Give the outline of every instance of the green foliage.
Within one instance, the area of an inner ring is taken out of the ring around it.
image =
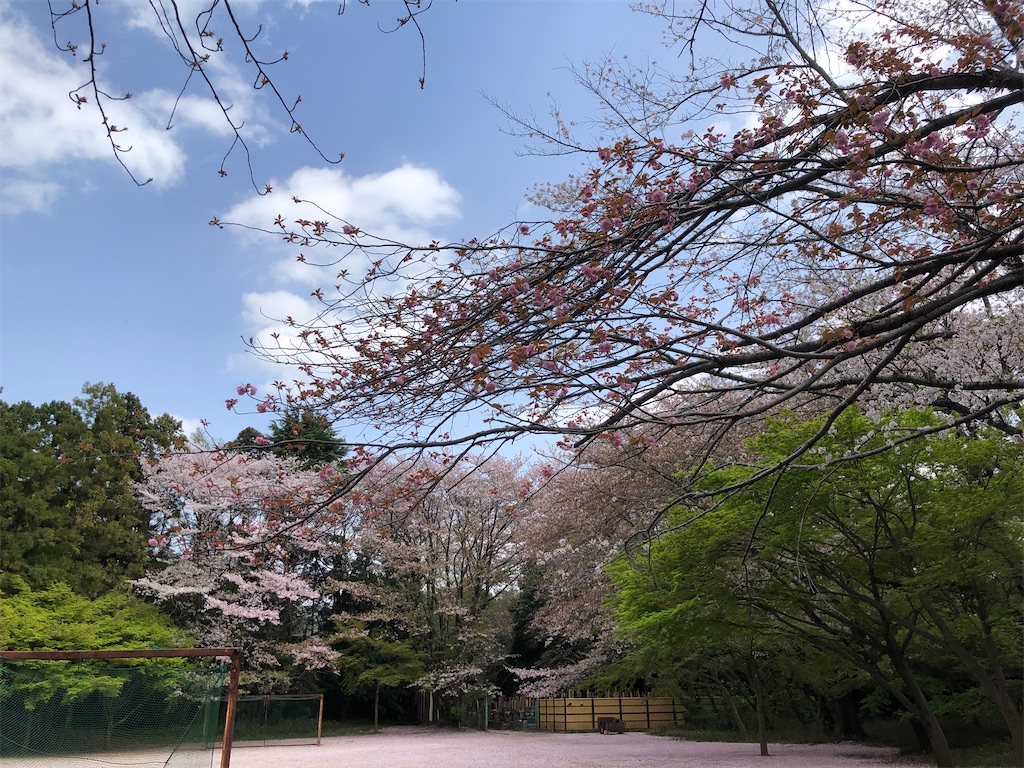
[[[1004,681],[1021,678],[1024,652],[1024,609],[1019,590],[1022,543],[1021,502],[1024,497],[1024,447],[996,433],[953,434],[894,446],[902,435],[938,423],[928,411],[894,414],[881,426],[849,410],[798,464],[717,500],[718,505],[695,518],[696,509],[675,510],[666,532],[645,549],[611,568],[619,589],[614,604],[625,636],[634,644],[624,665],[632,674],[669,675],[692,686],[701,680],[737,680],[744,655],[758,655],[776,683],[832,700],[868,685],[879,686],[938,730],[936,713],[969,722],[1002,714],[1011,729],[1019,716],[1019,696]],[[785,417],[770,422],[765,433],[748,442],[750,464],[722,469],[709,482],[708,490],[737,483],[793,454],[822,424]],[[885,449],[850,462],[843,457]]]
[[[352,620],[348,623],[342,634],[333,644],[341,653],[336,663],[345,691],[351,694],[373,696],[374,730],[379,727],[381,704],[381,692],[409,685],[423,676],[426,671],[423,655],[414,648],[411,641],[395,639],[380,633],[366,632],[364,623]]]
[[[17,591],[16,577],[36,590],[63,581],[83,595],[97,596],[131,578],[142,577],[148,564],[149,514],[135,501],[131,485],[141,477],[140,460],[170,446],[178,434],[181,424],[166,415],[153,419],[133,393],[118,393],[110,384],[87,385],[74,403],[52,402],[37,406],[24,402],[10,405],[0,400],[0,573],[4,574],[0,590]]]
[[[94,600],[78,595],[67,584],[60,583],[40,591],[24,591],[12,596],[0,597],[0,648],[11,650],[80,650],[159,647],[173,647],[189,643],[158,609],[124,592],[112,591]],[[22,667],[46,672],[36,677],[16,678],[10,692],[18,694],[30,708],[59,695],[66,702],[84,699],[93,694],[111,698],[120,693],[127,679],[123,674],[90,671],[81,675],[76,665],[56,665],[51,662],[22,662]],[[167,670],[155,666],[149,676],[157,686],[162,684],[169,689],[178,683],[167,677]],[[123,661],[119,665],[139,665],[144,663]]]
[[[342,653],[336,664],[347,690],[351,693],[369,693],[381,688],[390,688],[412,683],[423,675],[425,670],[421,654],[414,650],[410,642],[366,635],[338,640],[335,645]]]
[[[348,452],[348,448],[338,436],[330,422],[322,415],[312,410],[293,408],[285,411],[271,424],[269,436],[252,427],[244,428],[233,442],[235,447],[254,452],[268,451],[283,458],[295,458],[306,470],[339,463]]]
[[[271,425],[271,437],[275,452],[283,456],[295,458],[306,468],[313,468],[336,463],[343,459],[348,449],[337,435],[329,421],[323,415],[311,410],[292,409],[283,413],[280,418]]]
[[[155,607],[125,592],[112,591],[94,600],[79,595],[66,584],[58,583],[44,590],[34,591],[27,590],[11,596],[0,597],[0,647],[11,650],[74,650],[151,647],[174,647],[183,641],[179,630]]]

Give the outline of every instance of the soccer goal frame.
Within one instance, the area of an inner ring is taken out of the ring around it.
[[[267,718],[272,704],[280,702],[297,701],[307,701],[316,702],[315,745],[321,746],[324,705],[324,693],[310,694],[253,694],[241,695],[237,696],[236,714],[240,706],[246,702],[261,703],[263,707],[262,728],[263,738],[256,740],[264,742],[291,741],[291,736],[270,737],[266,735],[268,724]],[[235,747],[253,746],[245,740],[245,718],[243,713],[241,727],[236,719]],[[241,728],[242,734],[236,732]],[[309,739],[315,738],[310,734]]]
[[[165,658],[225,658],[230,660],[228,688],[220,768],[230,768],[230,764],[239,691],[239,682],[241,669],[242,651],[237,648],[214,648],[127,649],[84,650],[72,651],[22,651],[0,650],[0,659],[81,662],[93,660]]]

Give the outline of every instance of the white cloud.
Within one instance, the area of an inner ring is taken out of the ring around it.
[[[435,229],[444,221],[459,218],[459,194],[433,170],[407,164],[386,172],[354,177],[337,168],[319,169],[306,167],[296,171],[284,182],[272,181],[273,193],[254,197],[233,207],[221,217],[225,221],[259,229],[272,229],[274,220],[280,215],[288,228],[298,219],[317,221],[328,220],[336,230],[348,223],[367,233],[364,242],[392,241],[413,244],[426,243],[439,236]],[[303,249],[306,263],[295,260],[300,251],[295,246],[269,240],[264,234],[243,234],[264,249],[270,243],[284,256],[272,268],[273,276],[280,281],[313,286],[323,283],[325,272],[313,266],[321,258],[332,261],[341,255],[338,251]],[[344,252],[345,266],[353,274],[369,266],[368,258],[358,248]],[[295,204],[293,198],[316,202]]]
[[[25,188],[45,193],[24,198],[44,205],[56,197],[56,181],[53,177],[67,162],[75,160],[101,160],[114,163],[112,150],[100,125],[91,93],[86,93],[90,101],[77,110],[66,95],[83,84],[87,76],[82,63],[60,58],[52,48],[52,41],[45,40],[18,17],[6,12],[0,23],[0,90],[0,134],[4,135],[0,149],[0,166]],[[152,177],[157,184],[173,184],[183,176],[186,157],[182,149],[132,101],[108,101],[106,105],[111,124],[129,128],[117,136],[117,143],[133,149],[122,156],[127,166],[141,179]]]
[[[5,214],[10,215],[17,215],[27,211],[42,211],[53,206],[60,196],[62,189],[59,184],[43,181],[35,181],[24,179],[14,179],[4,183],[0,188],[0,203]]]
[[[445,220],[459,217],[459,193],[431,169],[406,164],[389,171],[358,177],[350,176],[338,168],[321,169],[305,167],[296,171],[284,182],[272,180],[273,194],[254,197],[233,207],[222,216],[223,220],[251,227],[270,228],[279,213],[289,224],[297,219],[328,220],[334,228],[348,223],[375,237],[407,243],[426,243],[433,237],[427,228]],[[316,205],[293,203],[292,197],[314,201]]]
[[[148,112],[167,116],[173,126],[185,125],[201,128],[215,135],[228,136],[232,135],[232,131],[221,110],[213,99],[194,96],[183,96],[179,99],[177,94],[161,89],[154,89],[134,98],[136,103],[142,105]]]
[[[205,435],[207,429],[203,419],[190,418],[177,416],[171,413],[172,417],[176,419],[182,423],[182,431],[187,438],[198,432]]]
[[[173,14],[161,18],[165,8],[169,15],[175,11],[168,4],[162,3],[157,4],[142,2],[135,0],[114,0],[115,11],[121,18],[123,23],[130,28],[143,29],[163,38],[164,34],[161,26],[169,26],[175,23]],[[187,28],[194,29],[197,17],[211,7],[210,0],[176,0],[177,7],[176,11]],[[258,8],[265,0],[237,0],[231,4],[236,13]],[[155,10],[159,6],[160,11]]]
[[[255,344],[266,348],[268,357],[276,357],[271,350],[280,349],[279,359],[293,361],[310,348],[299,337],[299,328],[292,327],[287,324],[288,317],[300,324],[311,321],[323,307],[312,299],[283,289],[264,292],[248,292],[242,295],[243,310],[240,317],[247,331],[246,338],[252,338]],[[256,380],[257,388],[263,392],[273,391],[269,383],[276,380],[289,381],[302,377],[295,366],[278,363],[249,353],[231,354],[227,361],[227,369],[248,380]]]
[[[281,321],[290,317],[300,322],[312,319],[319,309],[319,305],[312,300],[284,290],[277,290],[268,292],[250,292],[243,294],[243,318],[250,326],[273,330],[278,328]],[[295,335],[293,330],[287,335]]]
[[[211,54],[203,69],[213,84],[222,103],[229,106],[231,119],[238,126],[244,126],[245,142],[257,145],[267,145],[278,135],[285,135],[290,127],[286,116],[269,94],[269,89],[255,89],[253,83],[259,79],[257,69],[252,65],[233,28],[234,22],[221,5],[210,14],[210,0],[177,0],[177,14],[186,30],[191,32],[193,45],[198,45],[195,35],[196,23],[204,25],[222,41],[223,49]],[[231,134],[232,130],[220,108],[209,94],[206,82],[198,77],[193,79],[188,91],[176,104],[177,92],[155,90],[146,95],[146,100],[164,116],[174,111],[174,124],[197,126],[218,135]],[[136,0],[115,0],[116,13],[122,17],[126,26],[151,34],[161,46],[170,47],[171,37],[175,46],[183,46],[182,34],[177,29],[178,19],[162,15],[164,4],[141,3]],[[279,56],[280,50],[267,51],[276,13],[284,11],[280,0],[236,0],[232,5],[232,12],[244,34],[256,36],[248,42],[258,52],[265,52],[270,59]],[[187,70],[179,65],[178,69],[184,79]],[[291,0],[285,7],[290,9],[294,4]]]
[[[4,2],[0,7],[0,136],[0,163],[8,182],[20,185],[19,193],[6,188],[2,199],[16,203],[4,213],[44,209],[58,197],[69,163],[76,161],[115,162],[114,154],[100,122],[93,93],[89,89],[79,92],[89,100],[78,109],[67,96],[89,79],[85,63],[57,50],[51,38],[31,26],[16,6]],[[180,143],[181,132],[165,130],[169,116],[178,129],[196,129],[211,136],[230,136],[231,130],[217,104],[195,84],[180,100],[176,93],[162,88],[135,90],[130,100],[105,100],[104,105],[111,124],[128,129],[115,135],[117,144],[132,148],[120,157],[139,180],[152,178],[154,184],[170,186],[184,179],[187,156]],[[266,145],[287,127],[273,128],[266,106],[243,72],[226,56],[213,57],[206,68],[236,123],[245,125],[246,140],[256,145]],[[168,45],[151,8],[135,2],[120,2],[114,7],[126,28],[144,28],[159,34],[162,44]],[[70,37],[83,31],[76,26],[58,29]],[[121,88],[100,83],[108,93],[119,93]],[[123,80],[124,70],[111,71]]]
[[[354,177],[337,168],[325,169],[301,168],[283,182],[272,182],[274,193],[253,197],[233,207],[220,218],[249,227],[270,229],[279,213],[287,223],[299,218],[314,220],[329,219],[335,228],[349,223],[377,238],[416,244],[426,243],[438,236],[433,230],[446,220],[459,217],[459,194],[432,169],[406,164],[386,172]],[[242,296],[244,335],[267,347],[282,349],[280,356],[294,362],[300,357],[315,364],[325,361],[318,351],[312,350],[298,335],[297,329],[281,322],[290,316],[299,326],[314,320],[326,307],[310,296],[303,297],[288,289],[246,293]],[[294,260],[299,251],[295,246],[285,246],[285,254],[267,273],[278,285],[317,285],[334,279],[334,274]],[[261,389],[266,390],[268,381],[302,378],[293,367],[274,364],[247,354],[229,356],[227,368],[243,378],[262,379]],[[356,248],[345,251],[345,266],[354,275],[369,264],[366,255]],[[262,234],[241,230],[246,238],[254,237],[259,245],[280,243]],[[349,317],[349,330],[358,334],[359,320]],[[335,349],[330,352],[336,358],[344,358],[351,350]],[[317,205],[293,202],[293,197],[316,201]],[[317,260],[315,250],[306,254],[309,263]],[[341,255],[337,252],[325,251],[329,259]],[[332,321],[344,319],[332,314]]]
[[[277,133],[284,134],[287,129],[286,121],[275,129],[263,96],[251,86],[254,73],[243,73],[230,58],[230,53],[212,56],[203,69],[215,88],[220,101],[229,108],[231,119],[236,126],[242,126],[246,142],[258,146],[265,146],[271,143]],[[152,89],[134,98],[135,102],[165,123],[169,120],[173,128],[187,127],[198,128],[216,136],[233,136],[234,132],[223,111],[211,95],[205,81],[194,77],[185,95],[162,89]],[[177,72],[184,78],[186,70],[181,67]]]

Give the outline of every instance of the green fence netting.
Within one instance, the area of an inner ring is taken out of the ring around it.
[[[88,663],[55,661],[15,661],[0,658],[0,764],[2,768],[112,765],[161,768],[212,768],[215,745],[219,738],[218,727],[226,666],[204,667],[178,659],[143,660],[133,663],[118,659],[116,666],[98,661]]]
[[[276,694],[272,695],[241,695],[237,699],[234,733],[234,747],[282,744],[319,744],[320,738],[322,710],[322,694]]]

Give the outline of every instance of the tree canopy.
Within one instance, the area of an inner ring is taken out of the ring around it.
[[[306,377],[256,401],[258,409],[312,408],[339,421],[372,425],[380,436],[364,447],[377,453],[500,445],[525,437],[551,436],[575,451],[595,440],[646,448],[679,429],[694,437],[694,460],[678,482],[677,499],[696,492],[693,482],[729,435],[784,407],[829,415],[816,432],[765,473],[800,459],[855,402],[869,414],[891,405],[935,408],[945,419],[893,437],[893,444],[959,425],[983,422],[1018,435],[1024,353],[1019,333],[1024,263],[1024,182],[1019,122],[1023,91],[1021,3],[975,1],[926,7],[904,0],[830,8],[759,0],[679,9],[653,3],[645,10],[664,16],[679,52],[716,35],[752,57],[746,61],[680,57],[681,72],[603,61],[578,71],[581,82],[600,99],[602,136],[587,143],[565,121],[548,128],[511,115],[523,131],[548,142],[551,151],[581,153],[589,164],[585,172],[536,192],[551,218],[516,222],[497,234],[456,243],[394,244],[326,210],[316,220],[292,219],[285,209],[266,230],[293,243],[301,256],[318,247],[330,254],[318,317],[285,319],[300,340],[298,346],[275,338],[254,338],[249,345],[265,359],[297,366]],[[357,253],[371,260],[367,272],[349,265]]]
[[[113,590],[95,600],[76,593],[66,583],[57,583],[43,590],[23,590],[0,599],[0,648],[24,650],[86,650],[159,646],[176,647],[186,643],[185,636],[159,609],[121,590]]]
[[[633,668],[650,675],[652,670],[673,669],[670,679],[701,674],[712,657],[739,658],[740,668],[754,648],[771,660],[819,656],[832,659],[830,675],[807,682],[834,697],[853,668],[885,690],[924,726],[940,766],[953,763],[937,713],[942,704],[968,718],[965,691],[978,691],[988,699],[988,711],[1003,718],[1018,759],[1024,750],[1019,700],[1010,681],[1020,679],[1024,606],[1019,595],[1020,500],[1024,495],[1024,456],[1020,444],[990,432],[937,437],[828,468],[791,468],[779,477],[762,479],[693,520],[694,509],[674,511],[673,522],[691,521],[653,541],[648,552],[636,551],[614,569],[620,588],[616,603],[624,635],[633,643]],[[730,468],[715,483],[732,486],[731,474],[756,475],[758,464],[771,464],[820,428],[820,423],[789,418],[774,422],[764,434],[750,441],[751,466]],[[839,455],[886,439],[874,423],[851,410],[813,450]],[[908,412],[889,416],[895,429],[909,431],[939,420],[932,414]]]
[[[134,500],[133,483],[142,478],[142,461],[170,447],[180,432],[180,423],[166,414],[153,418],[133,393],[119,393],[112,384],[86,384],[81,398],[35,406],[27,402],[12,404],[0,402],[0,565],[4,579],[19,578],[38,590],[63,581],[82,594],[95,597],[129,579],[142,576],[148,563],[149,514]]]
[[[1023,98],[1021,0],[974,0],[928,5],[902,0],[829,6],[806,1],[738,0],[683,9],[655,2],[637,7],[664,20],[677,64],[637,66],[606,56],[575,70],[599,104],[592,134],[556,113],[548,125],[507,111],[512,127],[540,143],[540,151],[580,154],[584,171],[536,190],[532,200],[546,215],[455,243],[394,243],[324,208],[313,218],[293,218],[285,207],[265,230],[294,244],[301,260],[315,247],[327,252],[319,316],[281,319],[300,339],[252,338],[251,349],[268,360],[298,366],[305,379],[279,382],[269,397],[244,384],[230,404],[251,398],[260,412],[307,413],[372,434],[360,447],[377,455],[452,446],[464,450],[547,436],[576,451],[595,440],[644,447],[679,429],[698,436],[694,453],[709,460],[729,434],[782,407],[837,415],[856,402],[869,414],[885,403],[938,409],[947,422],[922,428],[927,433],[981,420],[1016,435],[1024,383],[1019,325],[1023,280],[1020,105]],[[218,95],[212,71],[221,56],[238,56],[303,137],[294,102],[276,88],[272,70],[288,56],[268,53],[240,28],[229,0],[203,5],[192,17],[171,0],[153,9],[192,80],[204,84],[220,105],[235,141],[249,157],[244,133]],[[51,13],[55,30],[84,23],[89,49],[67,48],[90,64],[90,77],[71,100],[100,110],[115,154],[123,152],[102,108],[112,97],[97,86],[97,2],[87,1]],[[395,27],[415,28],[430,4],[408,0]],[[680,477],[676,498],[695,493],[691,477]],[[820,433],[774,467],[798,460]],[[721,56],[697,57],[720,42]],[[706,465],[694,460],[689,475],[698,476]]]
[[[285,410],[271,423],[269,437],[253,427],[247,427],[238,434],[231,447],[245,449],[254,454],[268,451],[278,456],[296,459],[306,470],[327,465],[339,465],[348,451],[347,447],[337,434],[329,418],[313,411],[294,408]],[[240,390],[239,394],[249,390],[248,385]]]

